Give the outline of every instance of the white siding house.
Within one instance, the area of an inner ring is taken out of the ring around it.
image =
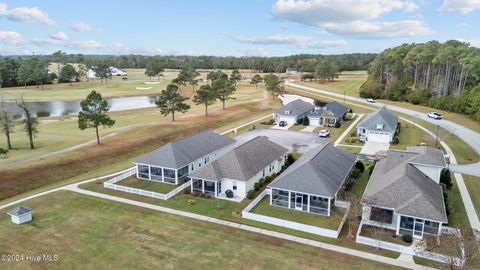
[[[357,129],[357,135],[361,140],[366,141],[371,141],[383,143],[392,143],[397,131],[398,117],[384,108],[382,108],[368,115],[363,121],[358,124]]]
[[[259,136],[235,148],[220,158],[196,171],[191,176],[192,180],[191,191],[203,193],[219,198],[230,199],[239,201],[245,198],[248,192],[253,189],[255,184],[262,178],[269,176],[280,171],[286,160],[288,150],[281,146],[272,142],[266,136]]]
[[[313,104],[306,102],[301,99],[297,99],[285,105],[274,113],[273,114],[273,118],[276,123],[283,121],[289,125],[293,125],[297,123],[303,119],[309,113],[313,111],[315,106]]]

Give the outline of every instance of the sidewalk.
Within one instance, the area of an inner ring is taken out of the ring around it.
[[[364,115],[362,114],[358,114],[357,120],[356,118],[353,123],[351,123],[349,127],[341,134],[339,138],[335,141],[334,146],[336,146],[341,143],[345,136],[350,133],[350,131],[354,128]]]

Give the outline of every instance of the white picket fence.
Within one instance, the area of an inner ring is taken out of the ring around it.
[[[125,192],[139,195],[163,200],[167,200],[191,185],[191,180],[177,187],[173,190],[166,194],[159,193],[151,191],[135,188],[120,185],[116,184],[116,183],[136,174],[136,167],[133,167],[128,171],[115,177],[104,182],[104,188],[113,189],[113,190]],[[149,181],[147,180],[138,180],[141,181]]]
[[[271,194],[269,189],[266,189],[256,197],[242,212],[242,217],[248,219],[270,224],[296,230],[314,234],[332,238],[338,238],[341,231],[346,220],[347,214],[346,212],[337,230],[327,229],[301,223],[290,221],[258,214],[253,213],[249,212],[266,196]],[[340,201],[339,204],[340,205],[349,207],[349,202]],[[349,211],[349,208],[346,209]]]
[[[404,253],[439,262],[444,263],[448,263],[452,258],[445,255],[440,254],[419,249],[418,247],[412,246],[405,246],[385,241],[383,241],[360,235],[362,226],[363,226],[363,220],[358,227],[356,238],[356,242],[377,248],[380,248],[402,253]],[[454,264],[459,265],[463,265],[463,262],[461,258],[453,258]],[[441,229],[445,233],[452,233],[456,229],[445,227]]]

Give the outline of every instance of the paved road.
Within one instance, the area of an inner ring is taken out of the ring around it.
[[[346,96],[328,91],[301,85],[286,80],[285,85],[309,91],[336,97],[341,99],[345,98],[347,100],[354,101],[360,103],[368,104],[370,106],[382,107],[385,106],[390,110],[391,110],[406,114],[411,116],[440,126],[461,139],[471,147],[478,154],[480,154],[480,133],[474,131],[466,127],[445,119],[441,120],[434,120],[427,117],[425,113],[423,113],[393,105],[388,105],[380,102],[374,103],[368,103],[366,99],[350,96]],[[452,171],[480,176],[480,162],[469,165],[468,167],[460,165],[454,166],[451,167]]]

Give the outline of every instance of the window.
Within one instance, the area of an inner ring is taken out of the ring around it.
[[[168,169],[164,169],[164,181],[166,182],[175,183],[175,170]]]
[[[287,191],[280,190],[276,189],[272,189],[272,205],[280,206],[283,207],[288,208],[288,204],[289,192]]]
[[[150,168],[151,172],[151,179],[160,180],[162,180],[162,168],[158,167],[152,167]]]
[[[370,220],[373,221],[390,224],[392,223],[393,215],[393,210],[383,209],[384,208],[371,207],[370,216]]]
[[[150,179],[149,178],[149,166],[143,165],[138,165],[138,174],[140,178]]]
[[[320,197],[311,195],[310,198],[310,212],[319,214],[323,215],[327,215],[328,213],[328,198]]]
[[[237,182],[236,181],[232,181],[233,189],[233,190],[237,190]]]
[[[207,164],[209,161],[209,157],[208,156],[204,158],[204,164]]]
[[[194,169],[194,165],[192,163],[191,167],[191,171],[195,170]]]
[[[263,169],[262,177],[265,177],[265,169]]]
[[[202,164],[200,162],[198,167],[201,167]]]
[[[185,166],[179,169],[178,172],[178,177],[179,179],[188,175],[189,171],[188,170],[188,166],[189,165]]]

